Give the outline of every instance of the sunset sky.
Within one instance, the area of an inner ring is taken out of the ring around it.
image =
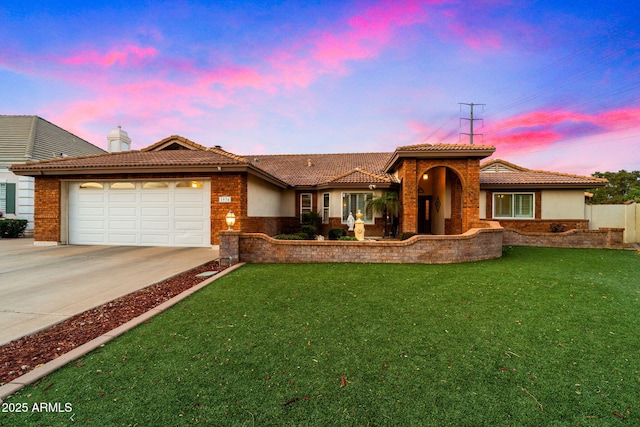
[[[468,143],[469,107],[458,103],[474,103],[475,129],[475,144],[496,146],[495,157],[529,168],[589,175],[596,171],[640,170],[640,9],[633,0],[606,1],[398,0],[162,1],[7,1],[0,2],[0,114],[38,115],[105,149],[109,131],[119,124],[129,133],[137,150],[171,135],[180,135],[204,146],[218,145],[237,154],[320,153],[392,151],[399,146],[423,143]]]

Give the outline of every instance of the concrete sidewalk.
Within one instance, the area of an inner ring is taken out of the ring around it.
[[[74,315],[117,298],[217,258],[219,251],[208,248],[89,246],[34,246],[32,238],[0,239],[0,338],[0,345],[40,330]]]

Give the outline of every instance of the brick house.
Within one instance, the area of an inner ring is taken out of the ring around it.
[[[317,212],[321,219],[319,234],[326,235],[331,228],[345,228],[349,214],[362,210],[367,236],[383,236],[383,219],[379,213],[367,213],[364,208],[368,200],[390,191],[398,192],[403,208],[397,223],[397,233],[462,234],[484,217],[511,220],[514,224],[540,224],[556,219],[583,221],[584,214],[571,219],[560,209],[545,207],[565,200],[561,194],[546,196],[546,190],[572,192],[567,200],[583,209],[585,199],[577,200],[574,192],[603,185],[604,181],[593,178],[531,171],[502,161],[493,161],[481,166],[481,160],[493,154],[492,146],[428,144],[399,147],[392,153],[305,154],[238,156],[219,147],[207,148],[180,136],[171,136],[142,150],[66,158],[12,165],[14,174],[35,177],[35,242],[41,244],[94,244],[180,246],[207,246],[219,244],[219,232],[226,229],[225,216],[231,209],[237,218],[234,229],[246,232],[261,232],[272,235],[299,230],[302,214]],[[526,178],[535,176],[542,180],[525,184]],[[566,212],[577,215],[578,207],[567,207]],[[547,218],[548,213],[560,211],[559,218]],[[493,180],[498,175],[505,180]]]

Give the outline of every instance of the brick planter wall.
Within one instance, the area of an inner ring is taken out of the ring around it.
[[[575,248],[598,248],[623,249],[624,245],[623,240],[623,235],[624,229],[620,228],[601,228],[598,230],[572,230],[561,233],[550,233],[534,232],[530,233],[509,229],[504,229],[504,237],[503,244],[506,246],[527,246],[550,247]]]
[[[333,262],[368,263],[409,263],[438,264],[462,262],[499,258],[502,253],[502,230],[495,222],[490,228],[472,229],[462,235],[444,236],[418,235],[404,241],[285,241],[277,240],[260,233],[240,233],[239,238],[239,258],[240,262],[261,263],[300,263]],[[225,256],[235,256],[225,252]]]

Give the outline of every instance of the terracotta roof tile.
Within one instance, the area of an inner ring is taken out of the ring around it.
[[[476,145],[464,144],[417,144],[415,145],[402,146],[395,149],[398,151],[417,151],[421,152],[426,151],[474,151],[495,150],[495,147],[491,146]]]
[[[112,168],[159,166],[196,166],[242,164],[247,164],[240,158],[225,152],[215,151],[168,150],[166,151],[154,151],[150,152],[134,151],[96,155],[72,157],[54,159],[37,162],[29,162],[22,165],[13,165],[11,170],[75,169]]]
[[[608,181],[604,179],[592,177],[561,173],[527,169],[499,159],[496,159],[482,164],[480,168],[485,168],[489,166],[504,164],[514,171],[483,171],[480,175],[480,183],[482,187],[501,186],[499,187],[514,186],[520,187],[525,186],[537,187],[546,186],[582,188],[593,188],[605,185]]]
[[[383,171],[384,166],[393,153],[344,153],[342,154],[304,154],[247,156],[248,159],[252,159],[252,164],[275,177],[294,186],[313,186],[336,181],[340,179],[351,182],[367,183],[376,180],[388,180],[386,182],[397,182],[394,176]],[[362,173],[348,178],[357,169]]]

